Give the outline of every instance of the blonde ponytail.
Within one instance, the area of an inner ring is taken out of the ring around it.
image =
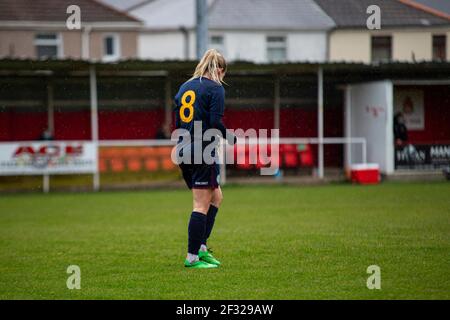
[[[192,78],[190,80],[197,78],[201,78],[207,74],[212,78],[210,79],[220,84],[223,82],[219,76],[219,70],[221,67],[225,73],[227,69],[227,65],[225,59],[221,53],[214,49],[209,49],[211,50],[206,51],[204,55],[198,64],[196,68]]]

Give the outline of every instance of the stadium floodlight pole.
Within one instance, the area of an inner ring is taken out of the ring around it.
[[[204,53],[206,52],[208,44],[208,11],[207,0],[196,0],[196,32],[197,38],[196,36],[197,59],[201,59]]]
[[[318,177],[322,180],[324,177],[324,146],[323,142],[324,134],[324,120],[323,118],[324,114],[323,91],[323,68],[319,65],[318,72],[318,129],[318,137],[319,141],[318,148]]]
[[[89,70],[90,82],[90,98],[91,120],[91,137],[92,141],[96,146],[97,154],[96,156],[98,160],[98,105],[97,86],[97,82],[95,66],[91,65]],[[93,180],[93,187],[94,191],[98,191],[100,186],[100,178],[98,168],[98,164],[94,173]]]

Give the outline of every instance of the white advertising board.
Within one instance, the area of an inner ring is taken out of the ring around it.
[[[93,173],[97,172],[98,165],[98,156],[97,145],[92,142],[60,141],[43,141],[41,142],[28,142],[6,143],[0,143],[0,175],[30,175],[53,174],[70,174]]]

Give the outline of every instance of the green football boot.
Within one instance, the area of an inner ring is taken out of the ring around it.
[[[211,253],[211,251],[199,251],[198,256],[199,256],[199,260],[213,265],[218,266],[221,264]]]
[[[217,265],[210,264],[206,262],[199,260],[195,262],[191,263],[186,259],[184,265],[186,266],[184,267],[195,269],[204,269],[213,268],[217,268]]]

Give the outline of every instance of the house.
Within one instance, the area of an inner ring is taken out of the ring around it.
[[[22,0],[1,0],[0,5],[0,58],[27,58],[40,59],[55,58],[90,59],[106,61],[112,61],[125,58],[135,58],[137,54],[137,44],[138,32],[141,22],[135,18],[103,3],[92,0],[37,0],[32,1]],[[80,8],[81,22],[81,29],[68,30],[66,22],[71,13],[67,13],[67,8],[74,3]]]
[[[248,60],[262,63],[269,62],[326,61],[327,52],[327,33],[334,25],[333,21],[311,0],[270,0],[266,1],[216,0],[210,13],[211,45],[223,50],[228,58],[232,60]]]
[[[209,46],[217,49],[224,53],[230,61],[242,60],[259,63],[309,61],[346,61],[370,63],[387,60],[402,61],[417,61],[446,60],[450,59],[450,51],[448,47],[450,32],[450,16],[446,12],[449,6],[435,0],[343,0],[208,0]],[[115,0],[102,0],[142,20],[144,25],[139,34],[138,55],[142,59],[165,60],[187,60],[196,58],[195,31],[196,20],[195,11],[195,0],[134,0],[126,3]],[[367,26],[368,15],[367,8],[375,3],[381,10],[381,30],[369,30]]]
[[[230,61],[242,60],[261,63],[270,62],[325,61],[327,56],[327,31],[334,27],[334,23],[313,0],[268,0],[264,1],[256,0],[208,0],[208,16],[210,39],[210,46],[224,53]],[[195,43],[196,9],[195,0],[165,0],[143,1],[139,4],[133,3],[128,9],[124,9],[123,4],[119,4],[114,0],[103,0],[121,9],[143,21],[145,25],[139,34],[139,45],[138,56],[143,59],[166,60],[164,59],[181,60],[196,59]]]
[[[450,20],[442,16],[401,1],[393,0],[314,0],[332,19],[336,25],[334,29],[330,31],[329,42],[329,61],[348,61],[369,63],[383,61],[405,61],[409,62],[439,60],[450,60],[450,51],[448,46],[450,35]],[[381,15],[381,29],[369,30],[367,26],[368,17],[367,8],[375,3],[379,6]]]

